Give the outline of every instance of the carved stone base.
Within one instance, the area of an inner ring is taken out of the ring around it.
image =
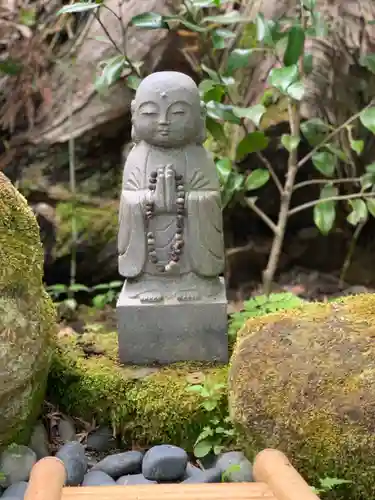
[[[165,300],[161,303],[144,303],[137,299],[129,299],[123,290],[120,295],[117,304],[119,355],[120,361],[125,364],[147,365],[154,364],[168,364],[180,361],[191,361],[228,363],[227,314],[227,301],[224,280],[221,280],[221,290],[218,297],[196,301],[180,302],[176,299]]]

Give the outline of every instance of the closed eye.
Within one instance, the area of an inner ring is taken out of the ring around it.
[[[177,115],[181,115],[185,114],[185,111],[183,110],[175,110],[174,109],[173,114]]]

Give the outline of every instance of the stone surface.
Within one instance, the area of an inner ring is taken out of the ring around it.
[[[20,481],[20,482],[15,483],[10,486],[6,489],[2,495],[2,498],[12,499],[23,500],[26,490],[28,486],[28,482],[24,481]]]
[[[129,485],[148,484],[157,484],[157,482],[155,481],[149,480],[145,478],[143,474],[135,474],[133,475],[128,475],[122,476],[116,481],[118,485]]]
[[[195,466],[190,462],[188,462],[185,471],[185,479],[186,479],[196,474],[199,474],[201,471],[201,469]]]
[[[0,448],[13,441],[27,443],[44,398],[45,389],[51,354],[50,341],[54,330],[55,312],[52,302],[44,289],[42,281],[43,269],[43,251],[40,241],[39,230],[34,216],[26,201],[0,171],[0,357]]]
[[[122,291],[117,303],[117,310],[119,325],[122,325],[119,337],[119,355],[122,363],[144,365],[155,363],[166,364],[186,360],[228,362],[227,313],[227,304],[224,283],[222,283],[222,293],[214,301],[206,300],[196,301],[182,304],[176,300],[164,305],[162,309],[160,304],[146,304],[136,300],[127,299]]]
[[[375,498],[374,467],[375,441],[374,435],[375,407],[375,294],[349,297],[335,303],[305,305],[298,310],[281,312],[249,320],[239,334],[231,364],[229,383],[231,417],[241,433],[240,439],[250,459],[256,451],[265,447],[275,447],[286,453],[293,464],[312,484],[318,485],[318,478],[329,476],[352,481],[352,483],[338,488],[334,498],[357,500],[365,498]]]
[[[174,481],[183,478],[186,468],[188,460],[187,453],[182,448],[172,445],[157,445],[148,450],[143,459],[142,466],[142,472],[146,479],[162,482],[163,481]]]
[[[249,482],[253,481],[252,466],[250,462],[246,457],[243,452],[237,451],[231,451],[222,454],[218,458],[216,464],[216,468],[220,470],[222,474],[222,478],[224,482]]]
[[[113,432],[108,426],[103,426],[89,434],[86,445],[87,449],[99,452],[105,452],[109,450],[114,447],[116,443],[113,436]]]
[[[182,482],[185,483],[190,483],[194,484],[201,483],[220,483],[222,478],[222,474],[221,469],[217,468],[213,468],[197,472],[193,474]]]
[[[108,486],[115,485],[116,483],[113,478],[112,478],[107,474],[105,472],[98,470],[92,470],[88,472],[87,472],[84,477],[82,482],[82,486]]]
[[[62,446],[55,456],[60,459],[64,464],[67,473],[66,486],[77,486],[81,484],[88,468],[88,463],[84,447],[77,441],[69,442]]]
[[[149,446],[163,442],[177,443],[186,449],[193,449],[198,429],[208,425],[211,418],[220,418],[227,406],[227,396],[225,390],[217,408],[209,414],[201,405],[201,394],[185,390],[190,384],[201,383],[207,378],[214,384],[226,384],[228,367],[184,363],[165,367],[143,368],[124,366],[118,363],[117,358],[118,347],[117,332],[103,330],[99,332],[88,332],[78,336],[59,337],[49,377],[48,400],[56,404],[65,413],[90,421],[94,418],[99,425],[105,425],[115,421],[117,428],[126,428],[128,443],[133,440],[141,445],[145,444]],[[88,356],[83,349],[86,344],[93,346],[102,355]]]
[[[15,483],[22,481],[27,481],[29,478],[30,472],[37,459],[35,452],[26,446],[12,444],[2,452],[0,459],[0,469],[1,475],[0,479],[1,485],[7,487]]]
[[[226,303],[225,287],[219,277],[224,269],[224,248],[220,185],[213,159],[209,157],[202,144],[205,138],[205,116],[198,89],[194,81],[183,73],[165,71],[151,74],[140,83],[132,104],[133,139],[135,143],[125,162],[119,212],[118,258],[119,272],[126,279],[118,301],[119,354],[121,362],[134,364],[171,363],[184,360],[228,362]]]
[[[29,446],[35,453],[38,460],[50,455],[49,448],[49,444],[48,435],[45,427],[42,422],[37,422],[33,429],[33,431],[30,439]]]
[[[58,425],[58,430],[59,436],[62,442],[65,443],[70,442],[76,440],[76,433],[75,426],[73,422],[70,418],[61,417],[59,420]]]
[[[136,451],[128,451],[126,452],[113,454],[106,457],[95,465],[91,470],[100,470],[104,472],[113,478],[116,479],[122,476],[130,474],[136,474],[141,472],[141,467],[143,456],[142,452]]]

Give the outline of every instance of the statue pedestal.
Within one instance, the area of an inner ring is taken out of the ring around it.
[[[156,363],[161,364],[168,364],[180,361],[215,362],[222,363],[228,363],[227,312],[227,302],[224,281],[221,279],[221,293],[213,299],[207,298],[201,301],[187,302],[179,302],[175,299],[153,304],[141,302],[137,299],[129,299],[122,290],[117,303],[119,354],[120,361],[125,364],[148,365]]]

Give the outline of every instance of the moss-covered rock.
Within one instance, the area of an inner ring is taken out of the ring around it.
[[[294,310],[281,312],[248,320],[240,332],[232,359],[229,375],[229,399],[231,416],[241,432],[245,448],[251,456],[263,447],[275,447],[285,452],[297,467],[313,484],[317,484],[317,479],[326,476],[349,480],[353,483],[332,493],[329,498],[348,498],[354,500],[375,498],[375,436],[374,432],[375,412],[375,294],[349,297],[336,303],[312,304]]]
[[[168,367],[130,367],[119,364],[117,360],[117,332],[98,331],[94,333],[89,331],[83,335],[61,334],[58,340],[58,348],[54,356],[49,381],[49,398],[68,413],[90,421],[95,418],[96,422],[112,425],[116,433],[129,443],[135,441],[139,444],[151,445],[164,442],[177,443],[191,449],[202,428],[214,416],[222,417],[227,411],[227,400],[226,391],[222,395],[217,412],[206,412],[202,406],[202,399],[198,393],[186,391],[190,385],[207,381],[221,383],[227,380],[227,367],[209,367],[196,364],[179,363]]]
[[[51,337],[54,328],[55,312],[52,302],[44,290],[42,281],[43,265],[43,252],[36,220],[24,197],[17,191],[6,177],[0,171],[0,448],[11,441],[24,441],[28,436],[33,421],[38,415],[44,396],[51,354]]]

